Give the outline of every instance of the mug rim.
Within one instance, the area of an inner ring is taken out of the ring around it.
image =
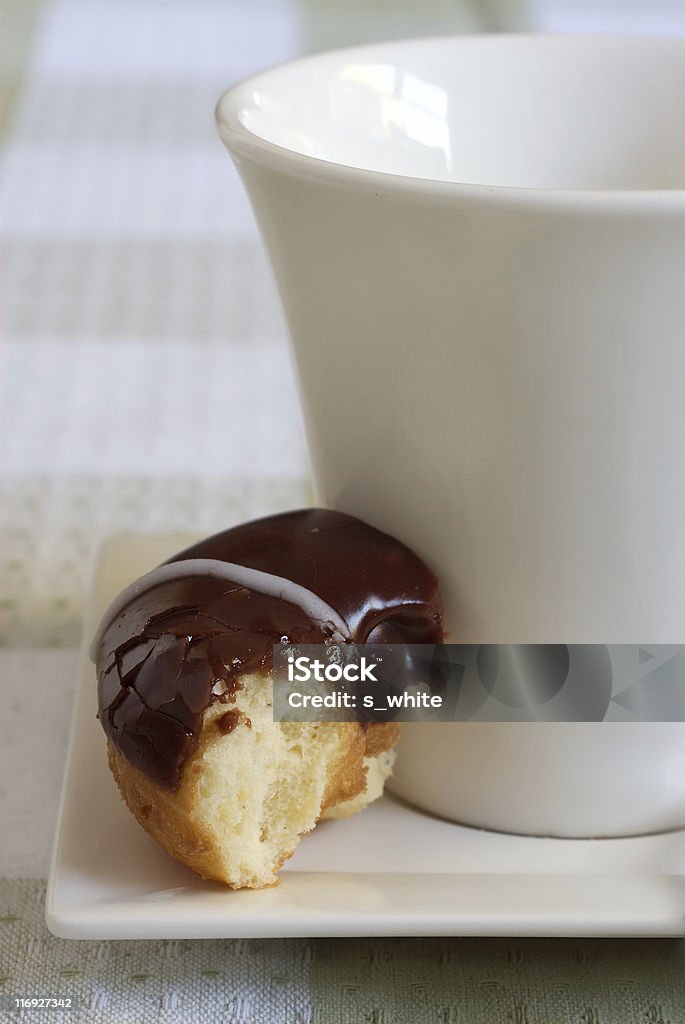
[[[244,161],[267,167],[292,176],[349,188],[360,188],[377,193],[379,198],[386,194],[414,196],[424,201],[452,199],[511,204],[541,208],[556,208],[627,213],[685,213],[685,188],[663,189],[604,189],[564,188],[463,182],[379,170],[308,155],[263,137],[245,127],[239,114],[247,107],[246,99],[258,84],[275,72],[287,74],[290,69],[324,59],[431,43],[469,45],[473,42],[500,45],[508,41],[549,40],[657,47],[668,46],[681,50],[685,59],[685,38],[662,36],[638,36],[606,34],[492,33],[436,36],[417,36],[325,50],[273,64],[236,82],[221,94],[215,107],[215,119],[219,135],[238,165]]]

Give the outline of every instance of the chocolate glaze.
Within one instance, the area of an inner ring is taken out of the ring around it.
[[[204,711],[212,702],[234,703],[245,673],[271,669],[273,644],[283,642],[320,644],[332,636],[331,624],[312,621],[304,611],[292,603],[220,579],[192,575],[155,584],[134,597],[106,627],[97,654],[99,719],[108,738],[125,758],[159,785],[172,790],[179,787],[185,762],[197,745]],[[272,516],[237,526],[207,539],[175,556],[170,562],[202,558],[234,563],[286,578],[313,592],[335,609],[347,625],[351,641],[357,643],[439,643],[442,639],[442,607],[435,575],[404,544],[350,516],[325,509],[308,509]]]
[[[237,708],[234,708],[224,713],[215,720],[216,725],[220,732],[225,735],[231,733],[241,724],[251,728],[252,724],[250,718]]]

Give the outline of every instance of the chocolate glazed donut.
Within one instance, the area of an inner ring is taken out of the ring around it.
[[[272,672],[272,645],[283,642],[316,644],[331,640],[364,643],[439,643],[442,638],[442,608],[436,577],[407,546],[349,515],[324,509],[309,509],[280,514],[237,526],[190,547],[127,588],[110,606],[94,639],[92,653],[98,672],[98,716],[108,740],[110,761],[125,798],[140,821],[174,854],[198,869],[198,865],[175,851],[148,823],[152,810],[145,816],[121,783],[129,765],[147,799],[163,793],[170,799],[190,782],[184,777],[189,760],[198,774],[203,769],[198,745],[212,723],[224,739],[229,761],[231,740],[252,727],[249,710],[236,708],[236,700],[248,707],[251,689]],[[389,750],[397,736],[397,726],[344,723],[323,727],[353,741],[366,759]],[[226,869],[201,871],[232,884],[271,884],[258,873],[252,882],[238,881]],[[339,787],[338,797],[360,796],[365,769],[359,768],[356,784]],[[318,726],[298,725],[303,737]],[[268,723],[275,736],[281,725]],[[336,802],[330,795],[325,802],[329,808]],[[327,810],[322,802],[316,817]]]

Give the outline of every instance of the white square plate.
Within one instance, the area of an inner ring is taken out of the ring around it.
[[[124,807],[106,765],[104,736],[96,717],[95,673],[85,651],[103,607],[125,584],[195,539],[186,536],[116,537],[104,547],[95,577],[84,638],[67,765],[47,893],[46,920],[53,933],[68,938],[167,938],[392,935],[561,935],[673,936],[685,934],[685,831],[641,838],[605,840],[561,840],[519,837],[462,827],[428,816],[387,797],[348,821],[323,822],[302,844],[283,870],[280,886],[269,890],[234,892],[204,881],[171,859],[147,836]]]

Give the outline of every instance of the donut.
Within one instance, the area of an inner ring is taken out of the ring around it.
[[[97,668],[98,718],[106,736],[108,765],[125,803],[142,827],[172,856],[202,876],[236,889],[276,885],[280,868],[321,818],[348,817],[378,798],[392,769],[398,727],[395,723],[331,722],[273,722],[273,645],[280,643],[439,643],[442,639],[442,606],[436,576],[406,545],[352,516],[325,509],[304,509],[271,516],[236,526],[193,545],[128,586],[109,606],[92,641],[91,656]]]

